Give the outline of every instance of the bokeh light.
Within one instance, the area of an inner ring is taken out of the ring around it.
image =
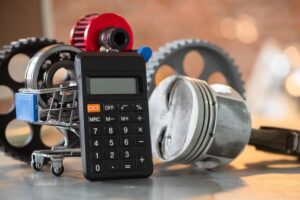
[[[297,69],[297,70],[290,74],[286,80],[285,83],[285,87],[286,89],[289,94],[295,97],[300,97],[300,69]]]

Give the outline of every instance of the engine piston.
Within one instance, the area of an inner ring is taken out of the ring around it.
[[[228,163],[238,156],[243,149],[248,144],[251,132],[251,118],[245,102],[241,95],[229,86],[219,84],[209,85],[204,81],[182,76],[171,76],[162,81],[149,98],[150,122],[152,141],[152,145],[154,153],[160,160],[171,162],[190,164],[196,163],[204,168],[211,169]]]

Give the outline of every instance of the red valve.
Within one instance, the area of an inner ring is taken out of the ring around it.
[[[133,34],[132,30],[130,26],[124,18],[116,14],[112,13],[107,13],[103,14],[90,14],[79,20],[73,27],[70,34],[70,44],[85,51],[99,51],[100,47],[109,47],[123,51],[128,51],[132,50],[133,46]]]

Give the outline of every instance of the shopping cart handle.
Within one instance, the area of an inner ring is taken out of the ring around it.
[[[19,92],[15,94],[16,115],[16,119],[25,121],[30,122],[36,122],[38,119],[38,113],[37,98],[37,94],[25,93],[23,93]]]

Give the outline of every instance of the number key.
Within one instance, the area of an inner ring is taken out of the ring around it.
[[[94,160],[100,160],[104,159],[104,155],[102,151],[95,151],[91,152],[91,159]]]
[[[102,132],[102,128],[100,127],[90,127],[89,130],[90,135],[92,136],[93,135],[97,136],[101,135]]]
[[[132,146],[133,144],[133,138],[131,137],[123,137],[125,138],[121,138],[120,141],[120,145],[122,146],[129,147],[127,146]]]
[[[107,151],[107,159],[109,160],[113,160],[118,159],[118,152],[114,150],[109,150],[111,151]]]
[[[103,173],[104,171],[104,164],[103,164],[96,162],[91,165],[92,171],[94,173]]]
[[[116,135],[117,134],[117,130],[115,126],[111,125],[110,126],[106,126],[104,127],[104,131],[106,135]]]
[[[116,138],[108,138],[106,141],[106,146],[109,147],[113,147],[117,146],[118,143],[117,142]]]
[[[103,145],[103,140],[98,138],[92,138],[91,141],[91,148],[94,149],[98,149],[102,147]]]
[[[120,133],[126,135],[128,135],[132,133],[132,127],[129,125],[124,125],[120,126]]]
[[[124,159],[132,159],[134,155],[133,154],[133,149],[125,149],[123,150],[122,151],[122,155],[120,156]]]

